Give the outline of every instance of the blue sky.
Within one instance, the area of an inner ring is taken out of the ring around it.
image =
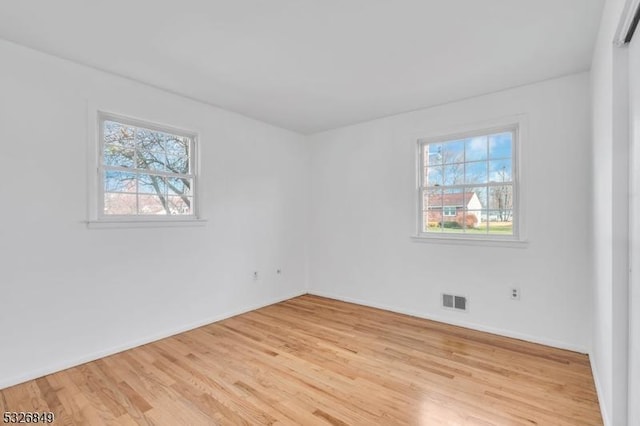
[[[513,135],[510,131],[486,136],[474,137],[427,145],[429,160],[429,174],[428,179],[429,185],[437,184],[441,185],[462,184],[484,184],[490,181],[497,182],[508,181],[512,179],[512,149]],[[463,168],[459,165],[451,164],[462,162],[465,158],[467,162],[463,172]],[[444,163],[443,167],[438,165]]]

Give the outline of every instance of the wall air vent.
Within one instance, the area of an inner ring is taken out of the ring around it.
[[[442,294],[442,307],[448,309],[463,311],[467,311],[467,298],[463,296],[454,295],[448,294]]]

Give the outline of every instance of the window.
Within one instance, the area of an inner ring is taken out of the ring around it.
[[[491,130],[470,133],[462,135],[419,141],[419,236],[431,236],[485,239],[514,239],[518,236],[517,207],[518,188],[517,184],[516,153],[518,126],[512,125]]]
[[[141,220],[158,219],[195,218],[195,190],[196,180],[195,169],[195,135],[109,115],[101,114],[99,120],[99,193],[98,219],[136,219]]]
[[[443,216],[456,216],[456,207],[448,206],[444,206],[443,209]]]

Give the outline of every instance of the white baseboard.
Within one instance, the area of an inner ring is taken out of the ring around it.
[[[539,344],[580,353],[587,354],[588,350],[584,347],[568,343],[512,331],[469,322],[452,320],[450,318],[436,315],[417,312],[385,304],[372,302],[321,291],[309,290],[308,293],[310,294],[337,300],[366,306],[426,319],[471,329]]]
[[[600,409],[604,424],[604,426],[612,426],[612,423],[608,414],[607,406],[603,404],[603,395],[601,385],[597,368],[594,362],[594,357],[592,353],[589,353],[589,358],[591,366],[592,373],[594,380],[597,395]]]
[[[268,300],[262,303],[248,306],[235,310],[213,316],[196,322],[171,329],[152,336],[139,339],[114,347],[102,350],[73,359],[55,363],[39,369],[17,375],[12,377],[0,379],[0,390],[70,368],[124,351],[150,343],[232,317],[267,306],[297,297],[306,294],[306,290],[291,293],[285,297],[280,297]]]

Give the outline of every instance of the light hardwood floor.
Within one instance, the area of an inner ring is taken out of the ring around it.
[[[319,424],[396,425],[602,425],[588,357],[580,354],[357,305],[307,295],[264,308],[0,391],[0,411],[54,411],[57,425],[141,424],[146,425],[274,424],[310,425]]]

